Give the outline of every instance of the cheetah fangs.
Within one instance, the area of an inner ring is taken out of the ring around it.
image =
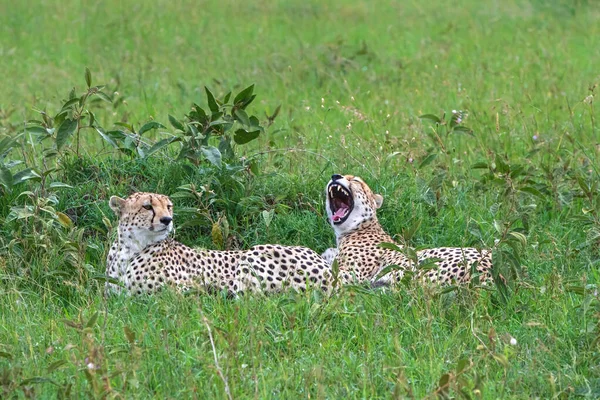
[[[331,218],[333,223],[336,225],[344,223],[354,208],[354,201],[349,190],[342,185],[336,182],[332,182],[328,188],[328,192],[330,207],[332,214]]]

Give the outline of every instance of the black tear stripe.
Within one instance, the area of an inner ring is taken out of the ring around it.
[[[155,210],[153,204],[153,198],[154,197],[150,196],[151,210],[153,215],[152,216],[151,222],[151,226],[153,226],[154,220],[156,215]]]

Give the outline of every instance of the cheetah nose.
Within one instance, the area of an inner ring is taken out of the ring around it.
[[[169,225],[171,223],[172,219],[171,217],[162,217],[161,219],[160,217],[160,222],[165,225]]]
[[[332,178],[331,178],[334,183],[336,181],[343,178],[342,175],[338,174],[336,174],[332,175]]]

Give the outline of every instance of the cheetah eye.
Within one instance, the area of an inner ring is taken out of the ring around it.
[[[153,208],[151,204],[147,204],[143,205],[143,208],[147,210],[152,210],[152,208]]]
[[[170,204],[168,205],[167,206],[167,207],[169,210],[172,209],[173,206]]]

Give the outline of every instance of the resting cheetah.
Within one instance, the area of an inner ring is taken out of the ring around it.
[[[431,268],[419,270],[415,262],[401,252],[379,247],[379,243],[394,243],[393,239],[383,230],[376,216],[376,209],[382,206],[383,198],[380,194],[374,194],[364,181],[358,177],[350,175],[343,176],[336,174],[326,186],[326,207],[329,219],[336,235],[337,249],[328,249],[322,256],[328,260],[337,259],[340,271],[353,274],[359,282],[369,280],[374,281],[383,269],[396,264],[399,268],[381,278],[378,283],[393,283],[402,278],[406,270],[417,272],[418,276],[423,276],[431,282],[445,284],[453,282],[466,283],[470,281],[473,266],[479,274],[479,281],[483,283],[491,279],[492,256],[488,250],[478,250],[474,248],[453,248],[445,247],[421,250],[416,252],[419,265],[430,264]]]
[[[173,228],[173,213],[171,200],[165,195],[149,193],[134,193],[126,199],[112,196],[109,204],[119,218],[118,237],[111,247],[107,260],[107,275],[120,281],[129,293],[151,293],[168,284],[184,289],[198,285],[220,290],[224,289],[233,294],[256,290],[277,291],[287,287],[303,290],[310,286],[329,290],[333,281],[329,264],[312,250],[303,247],[275,245],[259,245],[245,251],[195,250],[167,237]],[[120,292],[120,286],[107,282],[105,292]]]

